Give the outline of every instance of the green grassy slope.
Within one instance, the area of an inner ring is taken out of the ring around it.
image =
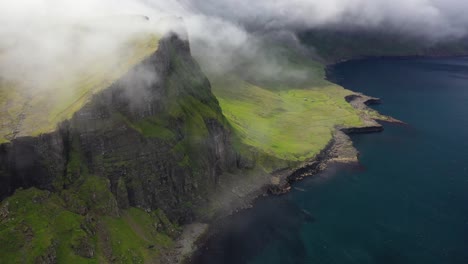
[[[149,213],[137,208],[131,208],[119,211],[114,196],[110,193],[107,180],[92,176],[88,176],[82,181],[74,185],[71,189],[56,193],[51,193],[35,189],[19,190],[11,197],[2,202],[0,209],[0,242],[3,248],[0,253],[0,262],[8,260],[8,263],[42,263],[53,256],[58,263],[106,263],[112,260],[121,263],[143,263],[157,260],[162,249],[169,247],[173,244],[171,236],[178,229],[171,224],[159,210]]]
[[[323,149],[329,141],[336,126],[361,126],[362,122],[357,111],[343,99],[352,92],[332,84],[323,86],[298,89],[294,88],[278,90],[271,90],[243,81],[238,81],[230,84],[214,82],[213,90],[218,98],[225,115],[235,129],[242,142],[280,159],[295,161],[301,161],[312,157]]]
[[[27,87],[19,84],[5,81],[0,75],[0,143],[8,141],[17,136],[34,136],[44,133],[53,131],[58,123],[70,118],[77,111],[96,93],[108,87],[116,80],[141,61],[156,51],[158,47],[158,36],[145,36],[137,36],[121,46],[118,58],[114,52],[95,57],[93,62],[83,67],[71,67],[64,65],[65,71],[61,74]]]
[[[261,77],[240,73],[237,78],[232,76],[217,78],[212,78],[213,90],[219,101],[224,114],[235,131],[239,141],[243,144],[252,147],[262,154],[269,157],[259,161],[268,172],[273,170],[312,158],[322,150],[332,138],[332,134],[337,126],[346,127],[363,126],[359,110],[354,109],[344,98],[352,92],[325,80],[325,65],[301,56],[288,48],[275,47],[275,52],[284,55],[280,67],[284,71],[278,74],[288,76],[290,72],[305,73],[307,77],[298,79],[300,81],[288,80],[271,81]]]

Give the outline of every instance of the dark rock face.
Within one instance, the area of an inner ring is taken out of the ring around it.
[[[375,126],[371,126],[352,128],[345,128],[341,129],[341,131],[349,135],[354,134],[370,133],[381,132],[385,129],[384,128],[382,125],[377,125]]]
[[[61,177],[65,170],[66,159],[65,150],[65,142],[60,130],[57,132],[33,138],[33,137],[18,138],[11,143],[0,145],[0,198],[3,199],[14,192],[18,187],[26,188],[35,186],[44,189],[52,189],[52,183],[54,178]]]
[[[0,145],[0,198],[4,199],[18,188],[36,187],[55,191],[65,188],[86,174],[109,178],[110,188],[121,208],[133,206],[151,210],[158,208],[163,210],[171,219],[182,223],[191,221],[193,217],[193,208],[201,204],[216,187],[223,171],[235,169],[239,163],[230,143],[230,131],[215,97],[211,92],[210,83],[191,56],[188,43],[172,34],[161,40],[159,50],[110,87],[98,94],[69,120],[61,124],[56,132],[37,137],[19,138],[10,143]]]

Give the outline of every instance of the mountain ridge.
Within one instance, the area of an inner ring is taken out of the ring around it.
[[[230,132],[217,101],[210,91],[210,83],[191,56],[188,42],[171,33],[161,40],[157,51],[108,88],[97,94],[68,121],[61,122],[57,131],[35,137],[19,137],[10,142],[0,145],[0,181],[2,198],[11,196],[3,201],[0,237],[5,240],[18,241],[2,258],[16,260],[26,257],[28,261],[48,263],[88,259],[97,260],[96,256],[110,262],[134,260],[138,262],[160,257],[163,250],[177,234],[177,225],[191,222],[194,217],[194,208],[205,202],[208,194],[214,190],[223,170],[237,169],[237,157],[230,146]],[[50,216],[52,222],[61,221],[54,214],[69,215],[70,221],[78,223],[57,231],[44,226],[44,219],[36,215],[40,212]],[[136,241],[120,246],[113,225],[120,225]],[[78,242],[72,242],[64,233],[81,234]],[[148,74],[157,76],[153,82],[143,77]],[[156,234],[148,239],[143,235],[148,232]],[[163,245],[157,244],[161,236],[165,236]],[[131,224],[139,219],[146,225]],[[22,250],[31,252],[22,257]],[[61,253],[71,251],[67,257]],[[38,235],[45,232],[47,236]]]

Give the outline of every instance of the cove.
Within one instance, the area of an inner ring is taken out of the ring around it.
[[[412,58],[408,59],[371,59],[345,62],[334,66],[328,75],[331,79],[348,89],[384,99],[383,104],[375,107],[380,112],[406,122],[408,125],[385,124],[385,131],[381,133],[357,135],[351,137],[360,154],[360,166],[347,166],[331,167],[322,173],[294,184],[291,192],[282,196],[272,196],[259,199],[253,208],[227,218],[218,229],[215,236],[208,239],[192,262],[199,263],[236,263],[322,263],[326,264],[357,263],[401,264],[425,263],[468,264],[468,58]]]

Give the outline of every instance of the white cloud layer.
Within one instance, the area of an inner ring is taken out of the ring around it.
[[[378,29],[391,27],[405,33],[432,38],[436,40],[464,36],[468,31],[468,16],[464,15],[468,7],[468,1],[462,0],[279,0],[100,0],[0,0],[0,77],[5,78],[13,77],[24,78],[16,69],[21,68],[38,78],[45,78],[49,75],[58,74],[52,70],[58,67],[85,64],[97,54],[101,53],[118,52],[118,46],[132,34],[140,32],[162,32],[172,25],[161,22],[164,17],[174,16],[184,18],[195,55],[207,71],[222,74],[238,67],[247,60],[264,63],[258,67],[262,74],[270,73],[275,77],[282,71],[276,58],[264,53],[262,39],[257,36],[268,32],[280,32],[284,36],[291,36],[291,41],[295,42],[293,34],[287,32],[327,26],[340,26]],[[151,22],[146,24],[130,22],[123,18],[129,15],[145,15],[151,17]],[[83,26],[94,29],[84,34],[75,28]]]
[[[230,20],[274,29],[281,28],[298,29],[313,28],[331,24],[343,24],[364,27],[372,27],[392,25],[405,30],[409,33],[422,33],[437,37],[467,34],[468,18],[465,14],[465,10],[468,10],[468,1],[460,0],[331,0],[278,0],[274,1],[268,0],[258,0],[254,1],[238,0],[181,0],[186,4],[205,14],[226,18]]]

